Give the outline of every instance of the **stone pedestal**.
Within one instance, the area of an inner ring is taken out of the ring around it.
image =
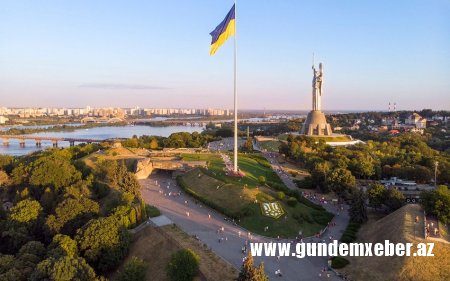
[[[331,126],[327,123],[326,118],[324,113],[320,111],[312,111],[310,112],[309,112],[301,130],[301,134],[315,136],[323,136],[323,135],[327,136],[332,135],[332,131]]]

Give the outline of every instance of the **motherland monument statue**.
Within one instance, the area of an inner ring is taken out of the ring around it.
[[[301,130],[301,134],[313,136],[327,136],[332,135],[331,127],[326,121],[325,115],[321,110],[322,103],[323,85],[323,64],[321,63],[319,64],[319,68],[317,71],[313,63],[312,70],[313,70],[312,91],[312,110],[308,114],[304,124]]]

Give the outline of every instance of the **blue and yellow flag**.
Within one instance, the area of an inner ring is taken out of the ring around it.
[[[225,18],[210,34],[212,37],[211,47],[210,51],[210,55],[214,55],[220,46],[231,36],[235,35],[235,5],[233,5],[233,6]]]

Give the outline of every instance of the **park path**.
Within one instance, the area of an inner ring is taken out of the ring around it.
[[[160,171],[154,174],[148,179],[139,181],[143,187],[142,196],[146,202],[159,208],[161,212],[187,233],[196,237],[210,248],[218,255],[238,269],[240,269],[244,255],[241,249],[246,242],[278,242],[274,239],[263,237],[258,235],[250,234],[245,230],[229,221],[225,220],[223,215],[207,207],[195,202],[191,197],[183,193],[169,174]],[[279,260],[275,257],[254,257],[257,265],[263,260],[267,274],[271,280],[289,280],[302,281],[325,280],[340,280],[331,272],[330,277],[326,277],[321,271],[327,264],[327,257],[310,257],[299,259],[292,257],[281,257]],[[281,269],[283,276],[279,277],[274,274],[277,269]],[[225,231],[217,233],[216,232],[223,227]],[[290,240],[280,240],[279,242],[293,242]],[[223,239],[220,243],[218,239]],[[294,249],[294,245],[290,248]]]

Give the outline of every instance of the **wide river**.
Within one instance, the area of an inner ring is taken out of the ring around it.
[[[142,126],[124,126],[120,127],[99,127],[87,129],[80,129],[69,132],[65,131],[59,132],[45,132],[33,134],[29,136],[43,136],[54,137],[77,138],[101,140],[115,138],[130,138],[133,136],[152,135],[166,137],[175,132],[202,132],[205,127],[197,126],[168,126],[164,127]],[[10,140],[9,146],[0,145],[0,154],[17,155],[24,155],[40,149],[36,148],[35,140],[27,140],[24,147],[20,147],[18,140]],[[41,149],[52,147],[52,143],[49,141],[43,141]],[[69,142],[58,142],[58,147],[65,147],[69,146]]]

